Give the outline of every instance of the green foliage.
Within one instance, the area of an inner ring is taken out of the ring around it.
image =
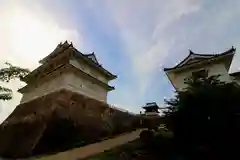
[[[5,64],[9,67],[0,69],[0,81],[7,82],[8,82],[12,79],[16,79],[16,78],[20,79],[20,80],[30,72],[28,69],[26,69],[11,65],[11,64],[6,62]],[[11,89],[0,86],[0,100],[8,100],[12,99],[12,91]]]
[[[0,100],[10,100],[12,97],[12,90],[4,87],[0,86]]]
[[[149,130],[145,130],[141,132],[140,135],[140,139],[141,139],[143,143],[148,144],[150,143],[154,136],[154,132]]]
[[[177,143],[182,147],[179,148],[189,151],[195,148],[200,146],[204,146],[212,149],[220,146],[223,148],[231,145],[232,147],[234,143],[239,142],[239,138],[236,135],[240,133],[240,120],[239,116],[240,110],[240,86],[233,82],[221,82],[218,78],[218,76],[213,76],[208,78],[191,78],[186,80],[186,84],[188,84],[188,86],[185,90],[176,92],[176,97],[165,102],[169,105],[169,109],[166,113],[167,120],[167,124],[168,128],[172,130]]]

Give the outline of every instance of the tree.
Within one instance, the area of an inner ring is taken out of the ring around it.
[[[8,67],[0,69],[0,81],[4,82],[8,82],[13,79],[20,79],[20,80],[30,72],[28,69],[26,69],[11,65],[12,64],[5,62],[7,63],[5,63]],[[12,90],[8,88],[1,86],[0,87],[0,100],[8,100],[12,99]]]
[[[221,82],[218,78],[218,76],[213,76],[206,78],[208,77],[198,78],[192,77],[186,80],[185,84],[189,84],[184,91],[177,91],[175,97],[167,101],[166,102],[169,107],[169,109],[166,115],[168,120],[167,119],[167,124],[169,128],[173,131],[175,139],[178,145],[186,151],[202,146],[204,146],[211,150],[211,154],[214,150],[223,151],[225,152],[217,152],[220,153],[226,153],[226,150],[230,148],[235,144],[239,143],[240,123],[239,112],[240,114],[240,86],[233,82]]]

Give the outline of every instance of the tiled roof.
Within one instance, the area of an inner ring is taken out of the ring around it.
[[[240,76],[240,71],[238,71],[236,72],[230,73],[229,75],[234,77],[239,76]]]
[[[84,56],[85,56],[94,62],[94,63],[99,64],[96,57],[95,53],[94,52],[90,54],[84,54]]]
[[[147,108],[151,108],[151,107],[155,108],[159,108],[159,107],[156,102],[152,102],[150,103],[146,103],[146,105],[141,108],[145,108],[143,109]]]
[[[99,71],[104,74],[108,76],[110,80],[116,79],[117,77],[117,76],[111,73],[104,68],[98,62],[96,57],[94,53],[88,54],[84,54],[79,51],[74,47],[72,43],[68,43],[68,41],[63,42],[65,43],[61,43],[57,45],[57,46],[52,53],[47,56],[38,62],[41,63],[42,63],[42,65],[35,69],[29,74],[22,79],[25,80],[32,75],[33,75],[37,74],[39,70],[40,70],[46,66],[46,61],[50,60],[55,57],[59,54],[60,54],[70,49],[71,50],[73,51],[73,55],[80,58],[84,60],[89,64],[96,68]]]
[[[184,66],[193,64],[207,60],[214,58],[221,57],[221,56],[234,54],[236,50],[233,46],[232,48],[224,52],[217,54],[203,54],[195,53],[191,50],[189,50],[189,55],[178,64],[176,66],[169,68],[164,68],[164,71],[167,71],[175,69],[184,67]]]

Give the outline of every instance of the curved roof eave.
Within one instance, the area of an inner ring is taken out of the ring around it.
[[[193,55],[196,56],[201,57],[199,58],[204,57],[209,57],[205,59],[208,60],[212,58],[215,58],[230,54],[235,54],[236,48],[235,49],[232,45],[232,48],[224,52],[217,54],[201,54],[195,53],[190,50],[189,51],[189,55],[180,62],[180,63],[173,67],[167,68],[162,69],[165,71],[169,71],[174,69],[181,68],[185,66],[187,65],[183,65],[181,64],[185,63],[188,58]]]

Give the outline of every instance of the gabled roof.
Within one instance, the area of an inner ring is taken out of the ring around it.
[[[209,60],[214,58],[223,57],[221,56],[231,55],[233,56],[236,50],[233,46],[232,48],[224,52],[217,54],[201,54],[195,53],[191,50],[189,50],[189,55],[183,60],[178,64],[176,66],[169,68],[164,68],[164,71],[167,71],[179,68],[181,68],[185,66],[193,64],[207,60]]]
[[[142,107],[143,109],[152,108],[160,108],[157,104],[156,102],[152,102],[150,103],[146,103],[146,105]]]
[[[73,44],[72,43],[68,43],[67,39],[63,44],[62,42],[58,44],[56,48],[55,48],[53,52],[52,52],[47,56],[39,61],[39,63],[43,64],[44,63],[50,59],[55,58],[53,57],[57,56],[57,54],[61,53],[68,49],[68,48],[73,47]]]
[[[96,57],[94,52],[90,54],[84,54],[84,56],[85,56],[93,61],[94,63],[99,64]]]
[[[107,76],[111,80],[116,79],[117,77],[117,76],[111,73],[104,68],[102,66],[97,60],[97,59],[94,52],[90,54],[84,54],[79,51],[74,47],[72,43],[68,43],[68,41],[66,41],[63,43],[58,44],[54,51],[47,56],[38,62],[42,64],[47,62],[48,61],[49,61],[58,55],[68,50],[71,50],[74,56],[79,57],[86,61],[87,63],[95,68],[99,71]]]

